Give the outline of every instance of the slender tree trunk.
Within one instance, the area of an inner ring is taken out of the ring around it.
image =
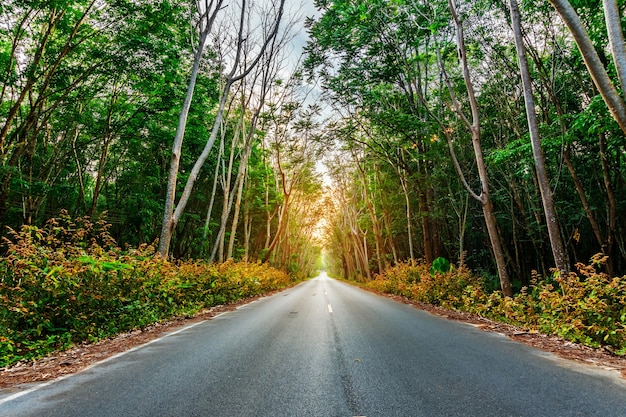
[[[288,212],[291,202],[290,200],[295,180],[293,177],[288,185],[287,176],[282,164],[280,149],[277,149],[276,157],[278,173],[278,177],[277,182],[280,181],[280,185],[276,185],[282,189],[284,199],[279,211],[278,226],[275,234],[269,245],[263,258],[264,263],[268,261],[279,242],[284,232]],[[268,222],[268,236],[270,230]]]
[[[364,169],[358,160],[356,155],[353,155],[361,177],[363,189],[363,198],[368,210],[372,224],[375,244],[378,269],[379,274],[386,269],[386,260],[385,258],[380,227],[375,208],[369,194],[366,174]]]
[[[355,261],[358,259],[357,254],[352,245],[353,239],[352,234],[346,224],[345,213],[344,213],[341,220],[342,224],[337,225],[335,233],[338,237],[338,239],[341,243],[341,248],[342,264],[344,272],[344,278],[349,280],[357,277],[357,267]]]
[[[465,200],[463,213],[459,217],[459,266],[462,267],[465,265],[465,258],[464,239],[466,228],[468,214],[469,208],[469,194],[467,194]]]
[[[242,199],[243,192],[245,180],[245,175],[239,179],[237,187],[237,195],[235,203],[235,208],[231,228],[231,232],[229,237],[229,241],[227,253],[227,260],[233,257],[234,246],[236,234],[237,231]]]
[[[100,155],[97,174],[93,194],[91,206],[86,215],[93,216],[96,210],[99,197],[103,186],[105,166],[107,161],[109,148],[112,140],[111,121],[114,105],[117,99],[117,92],[113,92],[109,105],[104,133],[103,147]]]
[[[10,85],[9,81],[11,74],[18,62],[18,53],[20,42],[20,36],[26,32],[25,28],[32,18],[39,11],[34,7],[28,9],[14,29],[15,36],[12,43],[8,61],[6,64],[6,70],[3,77],[3,84],[2,89],[0,92],[0,105],[4,102],[5,95]],[[33,67],[36,67],[41,57],[41,53],[35,53],[33,63]],[[49,30],[46,36],[44,33],[44,43],[47,42],[47,38],[50,34]],[[42,42],[39,42],[38,51],[41,48]],[[19,96],[26,95],[23,91]],[[32,81],[36,77],[31,77]]]
[[[410,197],[407,185],[407,179],[401,175],[400,178],[402,188],[405,199],[406,209],[406,217],[408,238],[410,263],[413,264],[415,260],[415,257],[413,243],[412,218]]]
[[[220,263],[224,261],[224,237],[228,220],[232,205],[232,201],[231,197],[232,189],[231,185],[232,179],[232,173],[237,145],[240,135],[243,135],[242,131],[244,122],[243,117],[238,122],[232,142],[229,156],[228,167],[223,173],[222,185],[223,193],[223,200],[222,211],[220,221],[220,226],[214,243],[214,247],[210,259],[211,263],[215,260]]]
[[[281,241],[279,246],[282,250],[281,257],[281,269],[286,272],[288,272],[288,261],[291,256],[291,250],[292,250],[290,238],[289,239],[290,231],[290,214],[289,209],[286,213],[285,226],[285,233],[282,234]]]
[[[369,258],[367,252],[367,246],[366,235],[362,233],[362,239],[360,233],[352,226],[351,232],[353,248],[352,251],[354,254],[359,273],[357,275],[362,278],[366,278],[368,281],[371,280],[371,275],[369,265]]]
[[[247,133],[242,131],[243,143],[243,154],[240,159],[235,185],[238,189],[235,204],[235,212],[233,218],[227,253],[227,258],[231,258],[234,247],[234,241],[238,224],[243,190],[245,183],[245,179],[247,172],[249,159],[252,153],[254,136],[256,129],[257,120],[265,99],[261,99],[259,106],[253,117],[251,125]],[[228,211],[230,214],[233,204],[234,194],[231,194],[228,203]],[[244,112],[245,107],[242,105],[242,115]],[[242,119],[242,129],[244,121]],[[223,235],[224,231],[221,232]]]
[[[87,212],[87,205],[85,189],[84,180],[84,171],[79,158],[76,145],[79,135],[79,130],[78,126],[75,126],[74,136],[72,142],[72,149],[77,168],[77,174],[79,181],[79,199],[82,204],[82,208]],[[82,107],[81,110],[82,113]]]
[[[603,4],[605,19],[611,51],[616,67],[619,80],[623,91],[626,89],[626,50],[621,21],[622,17],[616,0],[603,0]]]
[[[562,273],[569,272],[569,267],[561,236],[555,209],[553,195],[545,165],[545,159],[542,147],[536,118],[531,78],[521,28],[520,17],[517,0],[510,0],[510,12],[514,34],[525,101],[526,112],[538,183],[544,210],[546,222],[556,269]]]
[[[569,173],[574,183],[575,188],[580,199],[587,218],[591,226],[591,228],[598,244],[604,253],[606,249],[604,239],[601,232],[599,224],[593,212],[590,204],[586,196],[583,185],[573,166],[570,155],[571,151],[568,146],[564,153],[564,161]]]
[[[480,135],[480,128],[478,107],[469,71],[467,60],[463,28],[454,4],[454,0],[447,0],[456,26],[456,35],[459,48],[459,56],[472,114],[472,121],[470,122],[463,112],[460,103],[455,99],[447,74],[445,79],[450,88],[456,112],[467,127],[471,134],[477,169],[481,185],[481,191],[479,195],[472,191],[464,177],[456,156],[449,131],[445,131],[455,168],[468,192],[481,203],[484,217],[497,268],[502,290],[505,296],[512,296],[513,292],[505,261],[504,252],[498,230],[493,205],[490,197],[487,171],[483,156]]]
[[[442,245],[440,233],[440,226],[438,221],[433,210],[435,203],[434,199],[435,197],[435,190],[431,185],[427,185],[426,191],[427,207],[428,221],[428,225],[429,233],[431,237],[430,241],[433,255],[434,260],[442,255]]]
[[[392,255],[393,259],[393,265],[398,264],[398,256],[395,243],[393,237],[391,214],[388,209],[384,209],[384,224],[386,232],[386,236],[388,240]]]
[[[278,226],[275,234],[269,245],[263,258],[263,263],[268,262],[282,235],[284,231],[285,223],[289,201],[289,194],[285,194],[283,203],[280,208],[279,213]]]
[[[246,195],[246,197],[244,200],[244,255],[244,261],[248,262],[250,259],[250,243],[252,224],[252,219],[250,215],[249,195]]]
[[[402,148],[401,155],[403,167],[396,167],[396,171],[400,179],[401,185],[405,199],[406,209],[406,215],[410,262],[413,264],[415,260],[415,256],[413,239],[412,220],[412,213],[411,206],[410,195],[408,187],[408,182],[406,166],[405,152]],[[396,164],[391,164],[394,166]]]
[[[200,63],[210,28],[208,26],[200,35],[198,47],[195,53],[193,65],[185,99],[180,114],[177,128],[172,149],[172,154],[170,162],[170,170],[168,180],[163,221],[158,250],[161,257],[167,258],[170,244],[173,232],[176,226],[177,221],[174,217],[174,211],[176,188],[183,141],[189,111],[195,89]]]
[[[265,248],[269,248],[271,241],[272,236],[271,233],[271,224],[275,215],[276,211],[270,210],[269,199],[269,183],[266,183],[265,203],[266,211],[266,218],[265,227],[266,231],[265,236],[265,242],[263,246]]]
[[[247,100],[245,96],[245,84],[242,90],[240,110],[241,117],[237,130],[241,134],[242,140],[241,155],[235,185],[238,189],[235,205],[235,211],[232,222],[226,257],[230,259],[233,255],[235,238],[238,225],[243,191],[248,170],[248,162],[253,150],[257,125],[268,95],[272,87],[272,81],[278,72],[273,72],[276,59],[277,46],[276,42],[272,42],[270,49],[264,59],[259,71],[255,73]],[[233,146],[228,176],[228,192],[225,191],[225,201],[228,201],[227,209],[224,213],[218,234],[220,249],[220,260],[223,256],[224,238],[226,223],[233,205],[234,194],[230,191],[230,181],[232,165],[232,159],[235,147]],[[257,105],[251,118],[250,125],[246,132],[245,118],[251,99],[257,93],[259,93]],[[260,77],[261,83],[257,92],[256,83]],[[240,136],[236,133],[235,137]]]
[[[571,33],[580,51],[588,71],[592,79],[614,118],[624,133],[626,133],[626,105],[609,76],[580,18],[568,0],[549,0],[561,17]],[[611,41],[615,43],[612,53],[620,74],[620,78],[624,77],[624,66],[626,62],[624,58],[624,41],[616,33],[621,31],[621,25],[617,26],[614,22],[619,22],[620,17],[614,0],[604,0],[605,14],[607,22],[612,26],[608,28]]]
[[[432,245],[431,238],[428,221],[428,213],[427,200],[424,191],[419,190],[419,196],[418,200],[419,204],[419,215],[421,226],[424,251],[424,259],[428,264],[432,263],[434,259],[432,249]]]
[[[217,190],[217,185],[219,177],[219,172],[224,150],[224,138],[222,134],[218,156],[216,163],[216,168],[214,172],[214,177],[211,194],[210,196],[209,205],[205,219],[203,234],[203,240],[207,239],[210,223],[211,218]]]
[[[170,176],[168,181],[166,201],[161,236],[159,243],[159,253],[161,257],[166,258],[174,229],[184,211],[199,173],[210,152],[217,137],[224,115],[224,110],[232,85],[246,77],[256,66],[265,53],[268,46],[277,35],[284,9],[285,0],[281,0],[272,31],[266,37],[256,58],[236,76],[243,51],[243,45],[247,38],[244,34],[244,27],[246,19],[246,0],[242,1],[236,52],[230,73],[226,76],[225,83],[213,127],[204,149],[196,161],[191,171],[181,196],[174,211],[174,204],[181,149],[187,117],[193,95],[199,64],[207,37],[213,20],[207,25],[207,29],[201,32],[199,48],[195,55],[191,78],[180,118],[172,153]],[[214,12],[213,18],[221,8],[220,0]]]
[[[609,207],[608,214],[608,227],[605,252],[610,257],[607,264],[608,272],[611,276],[614,272],[615,259],[613,258],[614,252],[614,246],[616,242],[617,230],[617,201],[611,180],[608,163],[608,158],[606,152],[606,137],[604,133],[600,133],[599,144],[600,142],[600,154],[602,167],[603,179],[608,198],[608,203]]]
[[[398,264],[398,258],[391,225],[391,215],[387,198],[385,197],[385,193],[380,191],[384,189],[381,184],[380,171],[376,169],[377,188],[379,191],[376,198],[379,200],[382,212],[382,225],[381,227],[384,231],[383,247],[385,248],[385,253],[389,253],[387,249],[388,247],[391,252],[393,261],[392,265]]]

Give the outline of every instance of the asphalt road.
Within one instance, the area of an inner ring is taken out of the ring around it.
[[[286,291],[250,304],[162,339],[71,377],[43,386],[35,386],[24,395],[0,391],[0,416],[38,417],[167,416],[237,417],[242,416],[337,417],[448,416],[626,416],[626,385],[612,374],[556,358],[496,334],[485,333],[469,325],[446,320],[322,276]]]

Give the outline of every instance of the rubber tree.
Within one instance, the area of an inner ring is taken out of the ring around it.
[[[552,190],[548,178],[543,150],[541,145],[533,95],[532,82],[522,33],[520,13],[516,0],[510,0],[509,4],[511,20],[515,39],[518,61],[523,89],[527,120],[538,182],[542,200],[546,222],[556,269],[565,274],[569,269],[566,253],[564,249],[557,218]]]
[[[619,93],[615,84],[610,77],[607,70],[593,44],[588,31],[585,27],[576,11],[570,2],[566,0],[550,0],[550,2],[561,17],[571,33],[580,51],[588,71],[593,81],[612,115],[624,133],[626,133],[626,104],[623,98]],[[616,0],[603,0],[603,8],[605,16],[606,28],[611,47],[611,54],[616,67],[619,80],[623,91],[626,85],[626,50],[621,23],[621,17]]]
[[[205,17],[206,25],[202,26],[201,35],[205,33],[204,40],[200,40],[198,49],[195,54],[194,63],[191,79],[181,115],[173,148],[161,234],[158,251],[161,257],[167,258],[172,237],[175,228],[184,211],[199,173],[213,146],[220,130],[227,101],[232,86],[250,74],[262,58],[266,49],[278,32],[284,9],[285,0],[280,0],[278,6],[274,5],[274,23],[269,33],[266,34],[257,56],[252,60],[244,62],[244,66],[240,67],[245,49],[244,43],[251,41],[251,34],[245,32],[247,20],[247,0],[241,0],[241,7],[236,40],[236,47],[231,69],[225,76],[221,97],[211,132],[204,148],[193,166],[179,200],[175,204],[178,171],[184,133],[184,127],[193,95],[193,88],[204,46],[212,24],[217,14],[221,9],[213,1],[208,4],[214,8],[209,18]],[[201,10],[201,16],[206,16],[208,8]]]
[[[474,88],[469,69],[463,24],[459,16],[454,0],[447,0],[456,31],[456,38],[460,63],[471,111],[471,121],[465,113],[460,102],[456,98],[449,78],[439,54],[440,66],[445,75],[445,79],[452,99],[454,108],[462,122],[470,132],[475,159],[480,182],[480,192],[475,192],[468,183],[457,159],[452,140],[452,128],[444,129],[455,168],[464,186],[473,198],[480,202],[498,272],[502,292],[507,296],[513,296],[511,283],[507,269],[503,248],[497,225],[493,203],[490,196],[489,181],[481,143],[480,126],[480,116]]]
[[[307,68],[313,73],[319,69],[319,75],[325,89],[337,107],[345,109],[345,118],[354,120],[355,124],[366,125],[365,131],[376,130],[376,139],[368,137],[365,145],[376,153],[375,158],[392,165],[396,169],[401,166],[398,176],[406,198],[406,212],[409,246],[409,257],[413,260],[419,251],[428,263],[441,254],[443,246],[436,204],[435,176],[438,172],[437,150],[441,145],[431,141],[433,124],[426,109],[432,103],[417,98],[428,96],[436,84],[436,65],[432,59],[435,45],[430,27],[434,26],[426,14],[430,6],[427,2],[350,1],[321,2],[322,17],[312,25]],[[413,216],[420,220],[422,247],[414,244],[414,233],[419,233],[411,224]],[[406,156],[399,155],[396,151],[401,148],[406,150]],[[380,149],[379,143],[385,143],[386,150]],[[410,195],[416,195],[416,201],[410,201]],[[411,169],[406,171],[407,161]]]
[[[196,3],[196,11],[198,15],[197,25],[199,34],[189,81],[186,94],[180,114],[172,148],[169,176],[167,186],[163,222],[159,245],[159,252],[162,257],[167,257],[172,234],[177,222],[173,215],[174,211],[177,180],[180,164],[181,154],[187,121],[194,93],[201,62],[203,57],[208,37],[213,29],[215,21],[222,8],[223,0],[212,1],[207,0]]]
[[[44,156],[40,153],[42,139],[49,142],[56,141],[54,155],[60,148],[58,139],[70,138],[69,134],[51,131],[52,126],[60,122],[54,118],[62,111],[70,113],[69,104],[76,105],[79,97],[82,105],[87,99],[85,89],[95,84],[97,79],[106,79],[106,58],[111,41],[110,26],[100,12],[95,0],[76,1],[71,7],[63,7],[55,2],[41,2],[9,1],[2,4],[2,17],[6,22],[0,31],[2,50],[0,64],[0,198],[0,219],[4,220],[10,196],[11,181],[15,174],[25,177],[31,185],[36,176],[30,168],[31,160]],[[56,176],[47,169],[39,167],[38,176],[44,178],[48,188],[51,184],[50,179]],[[29,195],[21,204],[33,211],[33,196]],[[103,43],[100,58],[93,53],[98,42]],[[100,25],[100,30],[94,30],[94,25]],[[29,222],[29,216],[24,215],[24,221]],[[76,126],[67,126],[70,131]],[[50,166],[58,165],[43,163]]]
[[[261,60],[250,77],[250,81],[242,80],[242,95],[240,102],[240,115],[246,116],[247,120],[240,120],[238,126],[240,126],[242,140],[239,152],[240,153],[238,170],[232,187],[230,179],[232,168],[232,162],[229,163],[229,173],[225,182],[228,186],[224,188],[224,200],[222,216],[214,247],[210,258],[211,262],[216,259],[220,262],[224,260],[224,238],[229,217],[233,210],[231,229],[225,259],[233,257],[236,234],[238,227],[246,175],[248,171],[248,164],[254,148],[258,143],[258,129],[259,121],[267,100],[272,96],[273,90],[280,78],[280,71],[284,69],[287,58],[286,53],[287,47],[292,38],[293,20],[285,21],[285,29],[271,40]],[[235,153],[231,152],[231,159]],[[236,192],[232,188],[236,188]]]
[[[268,147],[271,151],[272,167],[275,173],[277,188],[282,196],[282,200],[278,209],[278,224],[262,258],[263,262],[269,261],[288,228],[290,212],[290,207],[294,193],[307,183],[313,171],[311,167],[318,158],[320,153],[315,141],[317,125],[314,119],[318,116],[320,109],[315,105],[303,106],[303,101],[294,95],[292,90],[286,97],[284,102],[272,116],[273,127],[268,136]],[[288,86],[287,91],[291,90],[292,86]]]

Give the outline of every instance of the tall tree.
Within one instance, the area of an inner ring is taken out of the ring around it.
[[[187,29],[179,18],[185,13],[185,6],[165,0],[157,1],[75,2],[70,5],[60,2],[25,2],[21,0],[12,0],[2,6],[2,40],[10,40],[9,48],[1,47],[0,76],[0,126],[4,133],[0,187],[0,218],[13,226],[18,221],[39,222],[63,207],[78,215],[102,210],[103,192],[127,166],[119,163],[126,159],[126,151],[139,132],[144,139],[151,137],[149,125],[166,112],[170,94],[165,93],[174,83],[181,60],[178,53]],[[17,202],[21,199],[22,215],[17,219]],[[166,87],[162,82],[166,77],[170,81]]]
[[[408,189],[417,196],[415,215],[420,220],[422,243],[420,249],[428,262],[440,255],[442,246],[434,199],[436,194],[434,177],[437,173],[442,144],[433,139],[436,129],[427,109],[430,104],[426,99],[435,88],[437,71],[432,59],[436,45],[433,34],[428,28],[435,25],[427,19],[430,5],[419,2],[344,2],[323,3],[324,13],[318,22],[312,25],[308,64],[311,69],[319,67],[324,87],[330,94],[337,107],[348,109],[346,117],[354,118],[358,125],[362,119],[380,133],[381,142],[387,142],[390,149],[405,148],[407,152],[406,158],[416,170]],[[398,166],[406,165],[396,153],[385,151]],[[413,230],[411,230],[411,246],[413,246]],[[384,157],[384,163],[389,163],[389,158]]]
[[[246,115],[247,121],[241,120],[238,126],[241,126],[241,141],[238,171],[232,185],[237,189],[236,194],[230,190],[230,186],[224,189],[225,193],[222,218],[214,249],[210,259],[214,260],[216,256],[216,248],[219,252],[218,260],[222,261],[224,256],[224,237],[228,219],[234,206],[234,213],[232,217],[231,232],[229,237],[226,258],[232,258],[239,219],[245,181],[248,170],[248,163],[253,151],[254,147],[258,145],[258,137],[262,133],[258,131],[261,114],[267,102],[281,83],[279,73],[285,69],[286,55],[286,49],[293,36],[292,29],[295,21],[285,19],[284,30],[272,39],[261,60],[250,77],[249,82],[242,80],[242,94],[240,106],[240,111],[242,118]],[[230,179],[224,183],[230,185]],[[235,154],[231,151],[231,158]]]
[[[517,52],[526,109],[526,114],[539,186],[541,194],[552,251],[556,267],[562,274],[569,270],[567,258],[562,241],[555,208],[553,195],[546,169],[545,159],[539,135],[539,130],[535,112],[532,84],[522,32],[520,15],[517,0],[510,0],[509,5]]]
[[[588,32],[575,9],[568,0],[549,0],[569,29],[580,51],[589,73],[613,117],[617,122],[624,133],[626,133],[626,103],[619,93],[595,47]],[[616,66],[619,79],[623,89],[626,82],[626,47],[621,26],[621,16],[616,0],[602,0],[606,23],[606,28],[610,41],[612,57]]]
[[[459,101],[455,98],[451,84],[447,75],[445,75],[456,111],[463,123],[471,133],[476,165],[480,180],[480,193],[474,192],[466,180],[458,162],[451,137],[451,131],[447,129],[444,131],[448,140],[450,150],[457,171],[465,187],[473,198],[480,202],[497,268],[502,292],[507,296],[512,296],[513,292],[506,264],[504,251],[497,225],[493,203],[490,196],[489,183],[483,152],[480,131],[480,120],[479,109],[469,68],[463,25],[454,0],[447,0],[456,30],[456,37],[459,59],[471,111],[471,121],[465,114]],[[445,70],[442,63],[442,70]]]
[[[220,100],[212,130],[204,148],[198,157],[189,175],[180,198],[174,208],[178,170],[179,151],[184,133],[184,126],[180,127],[186,119],[183,115],[185,107],[181,113],[181,120],[178,128],[183,130],[176,138],[173,148],[162,229],[159,244],[159,254],[164,258],[168,256],[169,247],[173,232],[186,206],[198,175],[212,148],[220,129],[231,87],[244,78],[252,71],[261,59],[268,46],[276,36],[278,32],[283,13],[285,0],[280,0],[279,5],[274,5],[274,20],[271,26],[267,27],[268,32],[264,33],[263,41],[255,59],[244,61],[244,65],[241,69],[242,55],[246,48],[244,44],[250,40],[250,34],[245,32],[247,9],[247,0],[241,0],[241,4],[235,50],[231,70],[226,74]],[[193,95],[192,83],[190,82],[187,96],[185,101],[190,103]],[[201,35],[210,25],[214,20],[209,20],[201,28]],[[206,19],[208,8],[199,10],[201,18]],[[195,54],[200,56],[194,59],[194,69],[196,61],[200,59],[202,52],[199,47]],[[222,9],[216,3],[212,19]],[[203,48],[208,31],[200,44]],[[192,69],[192,80],[194,73]],[[211,1],[210,5],[215,5]]]
[[[311,176],[315,175],[313,166],[320,154],[320,149],[315,140],[317,135],[317,125],[315,119],[320,109],[315,105],[305,106],[300,102],[291,100],[296,98],[293,91],[288,91],[295,85],[286,85],[285,101],[276,106],[266,115],[272,122],[272,127],[268,134],[267,146],[271,152],[272,166],[276,176],[276,187],[281,195],[281,199],[278,209],[278,224],[265,249],[265,253],[262,260],[266,262],[270,260],[289,227],[289,218],[294,195],[312,181]],[[281,267],[285,266],[286,258],[280,260]]]

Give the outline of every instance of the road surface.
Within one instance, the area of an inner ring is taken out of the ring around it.
[[[29,386],[30,391],[0,391],[0,416],[38,417],[167,416],[237,417],[242,416],[336,417],[451,416],[626,416],[626,385],[613,374],[559,359],[499,335],[480,331],[470,325],[447,320],[322,276],[270,297],[264,298],[211,320],[202,322],[78,374],[50,384]]]

